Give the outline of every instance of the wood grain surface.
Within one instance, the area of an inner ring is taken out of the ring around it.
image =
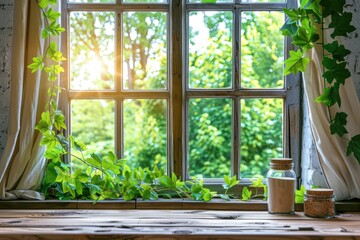
[[[302,212],[294,215],[274,215],[259,211],[211,211],[189,210],[0,210],[0,239],[112,239],[327,239],[360,239],[360,213],[346,213],[338,215],[331,219],[317,219],[305,217]]]

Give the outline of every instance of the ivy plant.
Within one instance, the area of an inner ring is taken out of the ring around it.
[[[351,53],[346,47],[335,39],[341,37],[346,37],[356,29],[351,25],[352,17],[352,13],[344,11],[346,0],[301,0],[300,6],[296,9],[284,9],[284,13],[289,17],[281,29],[283,35],[292,37],[294,46],[298,47],[297,51],[290,51],[290,56],[285,62],[286,66],[284,70],[284,75],[295,74],[299,72],[304,72],[310,60],[304,54],[318,43],[322,48],[323,59],[322,64],[324,71],[322,76],[324,81],[324,88],[322,94],[315,99],[315,101],[323,104],[328,107],[330,116],[330,121],[329,123],[331,134],[335,134],[341,137],[348,139],[347,155],[353,154],[360,164],[360,134],[350,137],[346,128],[348,115],[344,112],[339,111],[332,115],[330,109],[333,105],[341,106],[341,98],[339,92],[341,87],[350,76],[350,72],[347,67],[346,57]],[[328,42],[321,41],[324,37],[324,31],[332,31],[330,35],[332,39]],[[329,18],[330,24],[325,23],[325,18]]]

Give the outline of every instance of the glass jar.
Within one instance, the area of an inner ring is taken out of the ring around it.
[[[269,213],[278,214],[294,214],[295,198],[295,187],[296,175],[293,169],[293,164],[291,158],[273,158],[270,162],[270,169],[267,174],[267,178],[268,194],[267,196],[268,210]]]
[[[318,189],[311,189],[307,190],[305,195],[304,198],[304,215],[315,218],[331,218],[335,216],[335,202],[334,198],[333,189],[322,189],[316,188]]]

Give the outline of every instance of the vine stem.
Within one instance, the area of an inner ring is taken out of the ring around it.
[[[321,31],[322,39],[321,43],[322,51],[322,60],[323,62],[326,55],[325,52],[325,47],[324,49],[325,43],[325,37],[324,30],[325,32],[324,22],[325,20],[323,16],[321,16]],[[330,122],[334,121],[331,113],[330,106],[327,106],[328,114],[329,114]],[[324,76],[323,79],[324,89],[326,86],[326,80]],[[323,64],[322,65],[323,74],[325,72],[325,68]],[[323,5],[322,7],[321,5],[322,12],[323,14],[324,9]]]

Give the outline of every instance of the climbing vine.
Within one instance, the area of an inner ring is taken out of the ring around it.
[[[322,48],[324,74],[322,75],[324,82],[324,88],[322,94],[315,99],[315,101],[323,104],[329,108],[330,122],[329,122],[331,134],[339,136],[348,139],[347,155],[353,154],[360,164],[360,134],[353,136],[349,136],[347,128],[346,130],[347,120],[347,113],[341,111],[331,114],[330,108],[336,105],[341,108],[341,98],[339,93],[340,89],[351,75],[347,67],[346,57],[351,53],[346,47],[335,39],[341,37],[346,37],[356,29],[351,25],[352,17],[352,13],[344,11],[346,0],[302,0],[300,6],[296,9],[283,9],[288,18],[286,22],[281,29],[283,35],[292,36],[293,44],[298,47],[298,51],[290,51],[290,56],[285,62],[286,66],[284,72],[285,75],[290,74],[295,74],[299,72],[304,72],[309,62],[309,58],[305,56],[306,52],[317,44],[320,44]],[[331,42],[324,42],[325,31],[333,31],[330,35],[332,39]],[[329,19],[329,24],[326,24],[325,19]]]

